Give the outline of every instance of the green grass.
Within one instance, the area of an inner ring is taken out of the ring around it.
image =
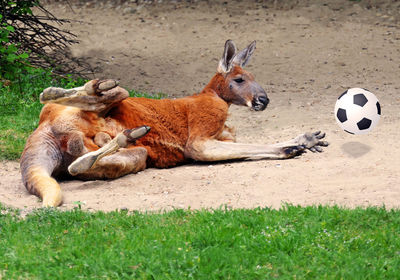
[[[40,210],[22,219],[13,211],[3,209],[0,218],[0,274],[5,279],[160,279],[355,279],[400,279],[400,211],[381,208],[356,209],[352,210],[335,207],[302,207],[286,206],[279,210],[264,209],[242,210],[205,210],[199,211],[179,210],[163,213],[115,212],[107,213],[100,212],[90,213],[78,209],[65,212],[49,209]]]
[[[167,98],[168,96],[167,94],[163,93],[149,93],[141,92],[134,90],[128,90],[130,97],[142,97],[154,99],[160,99]]]
[[[21,76],[19,81],[14,81],[9,87],[0,82],[0,160],[11,160],[18,159],[25,145],[26,140],[31,133],[38,125],[40,111],[43,106],[39,101],[39,96],[43,89],[51,86],[69,88],[80,86],[85,83],[85,80],[68,78],[60,79],[56,79],[48,71],[37,69],[33,69]],[[164,93],[152,94],[142,93],[130,90],[130,96],[146,97],[151,98],[162,98],[166,96]]]

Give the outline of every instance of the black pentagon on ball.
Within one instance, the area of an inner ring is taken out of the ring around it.
[[[340,107],[337,111],[337,117],[342,124],[344,122],[347,121],[347,117],[346,110],[345,110],[341,108]]]
[[[355,94],[353,97],[353,103],[356,105],[358,105],[362,107],[368,102],[368,100],[365,96],[364,94]]]
[[[380,116],[381,114],[381,109],[380,104],[378,101],[376,104],[377,110],[377,112]]]
[[[347,90],[341,94],[338,98],[338,100],[346,94],[347,94],[348,91]]]
[[[357,125],[360,130],[364,130],[368,129],[371,125],[372,121],[366,118],[363,118],[362,120],[357,123]]]

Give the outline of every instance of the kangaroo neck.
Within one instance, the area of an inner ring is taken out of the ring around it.
[[[226,85],[225,78],[221,73],[216,73],[209,82],[199,94],[208,92],[213,91],[221,98],[223,99],[224,93],[226,89]]]

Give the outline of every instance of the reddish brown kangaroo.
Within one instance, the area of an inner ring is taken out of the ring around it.
[[[42,110],[38,127],[29,138],[21,158],[21,170],[23,182],[30,193],[38,195],[42,200],[44,206],[58,206],[63,202],[60,187],[56,180],[51,177],[66,174],[86,179],[115,178],[140,171],[148,167],[162,168],[175,166],[188,160],[203,161],[217,161],[243,159],[288,159],[300,154],[307,149],[320,152],[328,143],[321,140],[325,135],[319,132],[303,134],[287,142],[269,145],[235,143],[234,131],[225,125],[228,113],[228,109],[231,104],[248,106],[257,111],[264,110],[269,102],[266,92],[254,79],[253,75],[243,69],[255,49],[255,41],[238,53],[234,43],[229,39],[225,44],[223,56],[219,63],[217,72],[208,84],[201,92],[188,97],[173,100],[167,99],[157,100],[142,98],[129,98],[126,90],[117,86],[114,80],[92,80],[81,87],[72,89],[48,88],[43,91],[40,98],[42,103],[47,103]]]

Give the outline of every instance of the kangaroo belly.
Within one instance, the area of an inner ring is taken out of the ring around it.
[[[151,129],[148,134],[136,142],[136,146],[142,146],[146,148],[148,152],[147,166],[161,168],[175,166],[185,161],[184,150],[188,137],[188,130],[186,106],[184,99],[170,100],[155,100],[143,98],[128,98],[120,103],[119,105],[109,112],[108,117],[114,120],[120,124],[125,128],[132,128],[144,125],[148,125]]]
[[[184,146],[180,145],[175,142],[169,142],[168,140],[158,139],[156,140],[152,138],[146,136],[141,139],[135,145],[145,147],[148,153],[147,164],[148,168],[149,167],[163,168],[176,166],[185,162],[184,151]]]

